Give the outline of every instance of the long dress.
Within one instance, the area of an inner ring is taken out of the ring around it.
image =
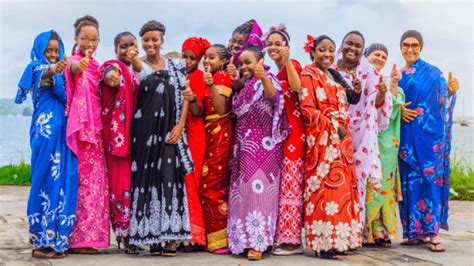
[[[214,108],[210,88],[207,88],[203,99],[203,114],[205,118],[206,142],[206,153],[204,160],[202,171],[202,175],[199,190],[200,198],[202,202],[207,239],[207,247],[209,251],[227,247],[228,243],[227,238],[227,217],[229,190],[229,183],[231,171],[230,168],[233,134],[233,129],[232,120],[230,115],[231,107],[232,82],[228,74],[223,71],[218,71],[213,74],[214,83],[219,93],[226,97],[225,109],[226,113],[222,115],[217,114]]]
[[[237,118],[233,156],[230,188],[228,218],[228,228],[229,248],[233,254],[239,254],[250,248],[262,252],[266,251],[274,242],[278,212],[278,204],[281,172],[282,152],[282,142],[288,137],[290,129],[284,111],[284,98],[279,82],[273,74],[267,72],[267,75],[277,90],[275,95],[270,99],[265,98],[263,85],[260,79],[254,77],[246,82],[244,88],[235,94],[233,101],[233,111]]]
[[[300,94],[301,110],[304,118],[307,147],[305,166],[306,172],[304,186],[304,232],[307,249],[318,252],[333,250],[344,251],[361,246],[362,240],[358,198],[357,184],[354,166],[351,133],[349,129],[349,123],[348,102],[346,93],[343,87],[329,78],[320,70],[313,65],[307,65],[302,72],[302,90]],[[340,124],[346,129],[346,137],[341,141],[336,130]]]
[[[132,190],[131,226],[129,232],[130,244],[141,246],[149,244],[157,244],[174,240],[178,241],[191,240],[189,213],[184,177],[194,170],[189,149],[187,143],[185,130],[177,144],[166,144],[173,128],[180,120],[183,99],[182,92],[185,88],[186,82],[185,66],[181,60],[171,59],[166,59],[164,69],[152,72],[148,75],[143,75],[139,88],[137,100],[137,109],[134,115],[131,132],[132,142],[131,158],[132,162]],[[151,68],[144,63],[144,70]]]
[[[101,66],[99,72],[101,76],[100,80],[102,81],[106,71],[113,71],[113,64],[118,64],[121,74],[121,85],[117,88],[110,88],[103,82],[100,83],[102,113],[103,135],[108,173],[108,178],[110,202],[110,215],[112,228],[116,236],[127,237],[130,224],[130,201],[131,197],[130,192],[131,173],[130,144],[130,132],[131,122],[133,114],[138,83],[127,66],[123,62],[116,60],[109,60]]]
[[[79,61],[83,58],[76,49],[74,56],[68,58],[68,66],[65,71],[68,104],[66,110],[68,121],[66,134],[67,144],[76,155],[78,159],[79,183],[76,217],[74,228],[71,238],[71,248],[108,248],[110,241],[109,198],[107,173],[102,132],[101,110],[99,86],[99,63],[95,58],[91,58],[87,69],[79,74],[72,74],[69,69],[72,63]]]
[[[451,131],[456,95],[450,96],[445,80],[442,76],[442,72],[437,68],[419,59],[402,73],[402,79],[398,84],[404,91],[407,102],[411,102],[410,108],[414,110],[419,114],[411,123],[402,122],[400,136],[399,163],[399,169],[402,186],[403,201],[399,203],[404,238],[413,239],[427,235],[433,236],[438,235],[440,228],[448,230],[448,202],[449,198],[450,170],[449,154],[451,149]]]
[[[388,128],[392,105],[391,93],[387,93],[381,106],[376,107],[375,103],[378,89],[379,74],[377,70],[363,58],[359,62],[355,70],[356,76],[361,82],[362,93],[358,104],[349,106],[350,120],[350,129],[352,136],[352,143],[354,154],[354,160],[356,167],[356,172],[360,202],[359,203],[362,227],[365,223],[366,188],[368,181],[379,185],[382,178],[382,172],[379,151],[377,136],[379,132]],[[352,84],[352,76],[346,71],[338,69],[336,64],[335,69],[341,74],[348,84]]]
[[[398,227],[397,202],[402,201],[401,186],[398,170],[398,151],[400,135],[401,107],[405,102],[405,96],[402,89],[398,88],[397,96],[392,96],[392,110],[389,127],[385,130],[379,133],[378,138],[382,170],[382,179],[379,186],[371,183],[367,183],[366,218],[366,223],[364,233],[364,242],[373,243],[376,239],[391,240],[397,239],[398,231]]]
[[[303,205],[303,186],[304,170],[305,148],[304,125],[301,113],[298,93],[292,90],[289,84],[286,66],[284,66],[277,75],[283,89],[285,102],[285,113],[291,128],[291,133],[283,143],[283,167],[280,186],[279,209],[275,241],[281,243],[301,244],[301,236]],[[292,59],[291,61],[298,74],[301,74],[302,68],[298,61]]]
[[[44,55],[52,30],[40,34],[36,39],[32,51],[31,61],[20,80],[19,87],[15,102],[19,104],[25,101],[28,93],[32,92],[32,97],[34,110],[30,130],[31,164],[31,186],[27,206],[27,213],[30,238],[36,248],[50,247],[58,252],[65,252],[69,246],[70,236],[73,229],[76,210],[77,190],[78,185],[77,158],[66,145],[66,126],[67,120],[64,114],[66,100],[65,83],[63,74],[56,74],[50,79],[41,81],[41,77],[49,65]],[[60,59],[62,59],[64,50],[60,40]]]
[[[196,243],[202,246],[206,246],[206,236],[203,213],[201,202],[199,195],[199,187],[201,178],[204,155],[206,147],[206,135],[205,131],[204,120],[202,116],[194,116],[189,109],[187,117],[186,124],[187,141],[191,152],[192,159],[195,171],[185,177],[185,181],[188,203],[191,228],[192,242]],[[206,85],[203,79],[203,72],[198,69],[189,74],[187,78],[196,97],[197,102],[202,110],[203,106],[202,101],[206,90]]]

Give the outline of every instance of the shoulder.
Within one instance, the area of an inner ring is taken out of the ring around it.
[[[220,70],[213,74],[213,78],[215,82],[227,83],[232,81],[231,80],[230,76],[227,72]]]

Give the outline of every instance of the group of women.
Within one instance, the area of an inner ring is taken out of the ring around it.
[[[439,228],[448,229],[449,161],[452,115],[458,83],[450,74],[446,82],[440,70],[419,58],[423,45],[421,33],[411,30],[403,33],[399,47],[407,65],[400,69],[394,65],[389,76],[380,75],[389,53],[383,44],[366,45],[363,35],[357,31],[347,32],[338,51],[334,41],[326,35],[308,36],[305,48],[312,63],[304,67],[290,56],[290,37],[284,24],[271,27],[265,34],[254,19],[235,28],[227,45],[213,44],[201,37],[188,38],[182,44],[182,59],[167,59],[160,53],[166,29],[162,23],[152,20],[143,25],[139,33],[145,55],[140,58],[137,40],[131,32],[121,32],[114,40],[116,58],[99,64],[94,55],[100,41],[98,20],[91,16],[83,16],[75,22],[75,43],[71,56],[65,57],[63,42],[56,31],[43,32],[35,38],[30,61],[20,81],[16,102],[22,103],[28,94],[32,95],[34,110],[31,127],[31,187],[27,211],[33,258],[63,258],[65,253],[94,254],[109,246],[111,224],[119,246],[123,243],[127,254],[140,254],[147,245],[151,255],[175,256],[177,250],[192,252],[206,250],[215,254],[245,254],[249,260],[260,260],[264,252],[282,255],[306,253],[333,260],[363,245],[388,247],[397,236],[397,201],[406,245],[429,244],[430,251],[443,251],[439,236]],[[265,53],[278,67],[275,75],[264,62]]]

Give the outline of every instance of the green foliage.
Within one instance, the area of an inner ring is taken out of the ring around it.
[[[1,167],[0,168],[0,185],[30,185],[30,165],[25,163],[26,162],[22,162],[18,165],[8,165]]]
[[[454,160],[452,159],[450,180],[451,184],[451,198],[449,199],[457,200],[474,201],[474,167],[463,157],[457,160],[455,155]]]

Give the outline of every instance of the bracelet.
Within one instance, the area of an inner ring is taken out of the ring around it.
[[[232,81],[233,80],[234,81],[240,79],[240,75],[239,74],[235,76],[229,75]]]

